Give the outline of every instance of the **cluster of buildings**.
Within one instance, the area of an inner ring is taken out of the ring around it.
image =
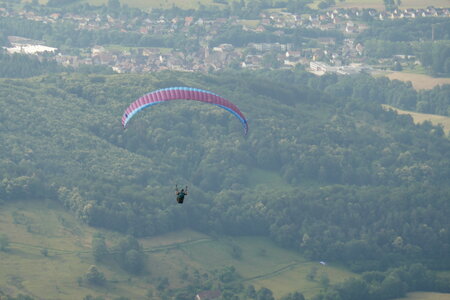
[[[415,9],[395,10],[391,12],[380,12],[374,9],[336,9],[314,15],[298,15],[285,12],[262,12],[259,19],[250,22],[236,18],[221,18],[211,19],[187,17],[167,18],[163,15],[153,19],[148,16],[134,17],[126,20],[96,13],[81,15],[70,13],[54,13],[47,16],[42,16],[31,10],[17,12],[0,7],[0,16],[22,18],[47,23],[68,22],[77,30],[114,30],[127,33],[136,33],[155,36],[180,34],[197,40],[199,46],[192,50],[169,49],[150,47],[119,47],[97,46],[81,50],[78,55],[69,55],[55,48],[47,46],[42,42],[16,37],[9,37],[10,47],[5,48],[9,52],[42,55],[53,58],[62,65],[77,67],[83,64],[90,65],[108,65],[118,73],[129,72],[143,73],[167,69],[174,70],[206,72],[212,70],[219,70],[227,67],[256,69],[263,68],[289,68],[302,64],[316,73],[327,72],[347,73],[369,68],[360,66],[363,62],[364,45],[355,42],[354,37],[368,27],[361,17],[383,20],[397,18],[450,17],[450,10],[430,7],[425,9]],[[310,38],[306,46],[292,43],[249,43],[241,48],[227,43],[210,47],[212,41],[228,26],[240,25],[244,31],[266,32],[279,37],[286,36],[286,30],[303,28],[308,29],[317,29],[322,32],[329,31],[343,35],[345,40],[337,42],[333,34]],[[327,64],[319,62],[324,60]]]

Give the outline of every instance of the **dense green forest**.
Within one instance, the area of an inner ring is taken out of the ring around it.
[[[46,74],[26,79],[0,79],[0,154],[0,200],[9,202],[24,199],[56,199],[81,220],[93,226],[107,228],[139,237],[150,236],[188,227],[210,234],[255,235],[269,236],[279,244],[299,251],[311,259],[343,262],[356,272],[379,271],[359,285],[378,284],[390,277],[389,268],[396,267],[402,285],[409,280],[399,275],[413,263],[420,263],[421,277],[430,269],[448,270],[450,266],[449,186],[450,172],[450,142],[441,129],[428,123],[415,125],[410,117],[383,110],[380,104],[384,103],[407,109],[421,109],[434,113],[449,114],[449,89],[447,85],[429,91],[415,92],[410,85],[385,78],[324,76],[317,77],[300,70],[295,71],[225,72],[207,75],[188,73],[162,72],[149,75],[111,75],[70,73]],[[137,115],[124,131],[119,120],[128,103],[147,92],[169,86],[193,86],[214,91],[237,104],[249,120],[249,135],[244,138],[239,122],[224,110],[199,103],[179,102],[152,107]],[[190,195],[182,207],[175,202],[173,189],[176,183],[190,186]],[[449,285],[432,277],[425,289],[447,291]],[[278,185],[266,184],[277,178],[283,183]],[[413,283],[403,291],[416,289]]]

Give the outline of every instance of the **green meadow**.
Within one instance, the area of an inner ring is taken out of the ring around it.
[[[16,295],[20,293],[47,299],[81,299],[87,295],[109,297],[125,296],[131,299],[148,299],[148,295],[154,293],[157,284],[161,278],[167,278],[171,289],[181,289],[188,284],[187,278],[181,274],[191,274],[195,271],[212,274],[225,268],[234,267],[245,285],[252,284],[255,288],[266,287],[271,289],[277,298],[289,292],[300,291],[307,297],[311,297],[323,288],[323,277],[327,278],[330,284],[338,282],[355,275],[334,264],[324,266],[316,261],[309,261],[296,252],[278,247],[267,238],[251,236],[241,237],[214,237],[190,230],[185,230],[139,240],[146,254],[147,273],[138,276],[133,276],[119,268],[112,260],[96,264],[92,256],[91,243],[93,234],[100,232],[105,236],[108,246],[115,244],[122,235],[114,232],[96,229],[80,223],[70,214],[51,200],[0,205],[0,234],[6,234],[9,240],[8,250],[0,252],[0,294]],[[94,263],[105,275],[107,282],[104,287],[95,287],[78,281]],[[233,257],[232,252],[233,246],[241,249],[241,257]],[[313,279],[306,279],[313,270],[315,275]]]

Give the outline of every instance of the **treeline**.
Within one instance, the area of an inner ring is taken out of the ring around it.
[[[363,40],[374,39],[395,42],[408,42],[431,41],[434,36],[434,40],[450,40],[450,22],[449,18],[431,17],[426,18],[414,18],[416,19],[407,18],[390,20],[374,21],[370,22],[368,29],[359,34],[358,39]]]
[[[62,66],[58,65],[55,61],[46,59],[40,60],[36,57],[20,54],[14,54],[10,55],[0,50],[0,77],[17,78],[22,78],[35,76],[46,73],[61,72],[69,69]]]
[[[40,22],[8,17],[0,19],[0,34],[3,36],[20,36],[33,39],[43,40],[51,46],[57,47],[61,47],[65,46],[69,47],[82,48],[91,47],[95,45],[99,45],[114,44],[130,46],[165,47],[176,48],[180,42],[187,39],[183,36],[174,36],[142,34],[135,32],[123,32],[116,30],[97,30],[93,31],[76,29],[73,25],[57,23],[53,24],[45,24]],[[7,39],[3,39],[3,43],[7,43]]]
[[[365,55],[370,58],[389,58],[395,55],[410,55],[421,62],[423,66],[429,69],[431,74],[435,76],[448,76],[450,73],[450,46],[449,42],[450,38],[450,21],[446,18],[420,18],[416,19],[401,19],[377,21],[373,21],[369,22],[370,27],[359,35],[356,40],[363,43]]]
[[[0,81],[1,123],[0,199],[8,201],[39,197],[57,199],[82,220],[90,225],[112,229],[138,237],[154,235],[187,227],[208,233],[267,235],[281,245],[299,250],[310,258],[343,261],[355,271],[380,270],[419,261],[431,268],[447,268],[450,264],[448,211],[450,168],[450,142],[444,135],[442,128],[429,124],[415,125],[410,117],[381,109],[380,102],[413,109],[421,100],[436,104],[442,99],[441,107],[448,107],[448,97],[438,96],[446,87],[416,94],[410,85],[384,78],[323,76],[315,77],[300,70],[293,71],[227,72],[209,75],[163,72],[147,75],[113,75],[53,74],[27,80],[4,79]],[[120,117],[128,104],[143,94],[158,88],[185,85],[213,90],[236,103],[248,118],[250,131],[247,138],[242,137],[241,124],[229,113],[200,103],[180,102],[157,106],[135,116],[125,131],[121,128]],[[176,204],[173,188],[176,183],[190,186],[190,195],[182,207]],[[265,187],[258,174],[262,171],[281,180],[280,187]]]
[[[412,87],[411,83],[406,83],[396,80],[390,80],[385,77],[374,78],[368,75],[362,75],[346,77],[340,77],[332,75],[317,81],[325,80],[329,85],[324,89],[328,93],[340,97],[348,97],[369,103],[388,104],[398,108],[408,110],[439,115],[450,116],[450,85],[440,85],[428,90],[423,90],[417,91]],[[425,122],[424,126],[427,126]]]
[[[8,54],[5,52],[0,51],[0,64],[2,67],[0,70],[0,78],[27,78],[44,74],[67,72],[74,72],[75,70],[71,67],[65,67],[56,63],[54,60],[47,59],[45,58],[41,59],[37,57],[24,54]],[[115,74],[111,67],[103,65],[82,65],[75,71],[82,74]]]
[[[314,297],[313,300],[338,300],[342,299],[351,300],[365,299],[370,300],[384,300],[401,298],[405,296],[407,292],[416,291],[439,291],[449,293],[450,289],[447,282],[421,264],[414,264],[397,268],[393,268],[385,272],[364,272],[359,279],[352,278],[341,284],[332,287]]]
[[[0,37],[6,37],[10,35],[20,36],[40,40],[44,40],[50,45],[56,47],[70,47],[83,48],[98,45],[114,44],[128,46],[163,47],[183,49],[188,45],[198,46],[198,42],[194,39],[188,39],[184,34],[172,35],[161,35],[143,34],[136,32],[124,32],[117,30],[79,30],[69,23],[45,24],[41,22],[9,17],[0,19]],[[154,9],[149,13],[123,5],[119,1],[113,0],[106,5],[98,6],[92,6],[86,3],[79,3],[79,1],[50,1],[45,5],[33,5],[29,3],[24,5],[27,10],[35,11],[40,14],[48,15],[54,12],[69,12],[85,14],[96,12],[103,16],[108,15],[124,20],[128,20],[136,17],[145,18],[158,18],[162,16],[170,19],[174,17],[192,16],[196,18],[215,18],[235,16],[244,19],[258,19],[261,11],[268,8],[275,8],[298,9],[305,9],[310,1],[292,1],[271,3],[273,1],[258,0],[225,2],[218,6],[214,5],[206,6],[201,4],[198,10],[189,9],[185,10],[174,6],[168,9]],[[231,43],[236,46],[243,46],[251,42],[275,42],[286,43],[291,41],[291,34],[287,37],[280,37],[270,32],[264,33],[253,33],[242,30],[239,25],[223,31],[213,42],[214,45],[222,43]],[[301,29],[294,33],[295,38],[301,37],[339,35],[337,32],[325,33],[315,30]],[[0,38],[0,42],[6,45],[7,39]]]
[[[238,17],[242,19],[257,19],[262,11],[268,9],[282,9],[294,13],[305,13],[313,11],[308,5],[313,1],[309,0],[278,0],[274,1],[268,0],[242,0],[238,1],[220,0],[213,0],[214,5],[206,5],[202,3],[198,3],[197,9],[183,9],[174,5],[168,8],[154,8],[148,13],[136,8],[130,8],[127,4],[123,4],[118,0],[110,0],[105,4],[98,6],[91,5],[79,1],[65,0],[61,1],[57,0],[49,0],[46,5],[37,5],[25,4],[26,9],[36,10],[42,13],[46,13],[57,12],[62,10],[77,13],[90,13],[93,11],[97,11],[103,14],[109,14],[115,17],[126,18],[131,18],[145,15],[158,17],[162,15],[170,18],[192,16],[200,18],[226,18],[232,16]],[[330,1],[322,1],[325,3],[330,3]]]
[[[285,44],[292,43],[297,46],[300,46],[304,42],[311,38],[326,37],[332,37],[336,38],[338,42],[344,38],[341,32],[329,30],[325,31],[317,29],[310,29],[300,28],[284,30],[285,35],[281,36],[274,34],[275,28],[267,27],[268,30],[263,33],[244,30],[241,25],[236,25],[234,26],[229,26],[216,36],[214,38],[211,42],[211,46],[216,46],[222,43],[229,43],[237,47],[242,47],[247,45],[250,43],[277,43]]]

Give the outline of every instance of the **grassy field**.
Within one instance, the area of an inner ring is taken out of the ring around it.
[[[438,85],[450,84],[450,78],[435,78],[427,75],[421,74],[401,72],[393,72],[385,75],[392,80],[397,79],[395,80],[406,81],[404,82],[411,81],[412,85],[416,90],[427,89],[431,89]]]
[[[429,121],[434,125],[442,125],[445,133],[450,136],[450,117],[443,116],[437,115],[420,113],[409,111],[401,110],[391,106],[387,105],[382,105],[387,109],[392,109],[396,111],[400,114],[407,114],[411,115],[413,119],[416,124],[422,123],[425,121]]]
[[[228,266],[234,266],[243,279],[245,283],[254,285],[256,289],[264,286],[272,290],[276,298],[280,297],[289,292],[300,291],[308,298],[319,292],[322,287],[320,280],[323,276],[327,276],[331,283],[339,282],[355,275],[337,266],[330,265],[324,266],[315,261],[308,261],[296,252],[280,248],[267,239],[259,237],[236,237],[234,238],[221,239],[199,244],[192,244],[183,248],[183,251],[187,257],[185,261],[189,261],[198,268],[210,271]],[[235,259],[230,255],[232,245],[238,245],[242,250],[242,255],[241,259]],[[312,268],[317,268],[317,274],[314,280],[308,280],[306,277]]]
[[[361,8],[374,8],[378,10],[384,10],[384,5],[382,0],[346,0],[344,1],[336,0],[336,5],[333,7],[342,8],[354,8],[352,7]],[[450,0],[429,0],[425,1],[421,0],[402,0],[400,7],[401,9],[410,8],[426,8],[427,6],[444,7],[450,7]],[[311,6],[312,7],[317,8],[317,5],[323,0],[315,0]]]
[[[214,4],[212,0],[198,0],[194,1],[178,0],[120,0],[121,4],[126,4],[131,7],[135,7],[140,8],[146,10],[150,10],[153,8],[169,8],[175,5],[181,8],[185,9],[198,8],[200,3],[204,5],[210,5]],[[108,0],[85,0],[85,1],[95,5],[106,4]]]
[[[216,5],[220,6],[220,4],[214,3],[213,0],[198,0],[194,1],[176,0],[120,0],[121,4],[126,4],[131,7],[135,7],[150,11],[153,8],[169,8],[173,5],[186,9],[198,8],[200,3],[204,5]],[[382,0],[343,0],[345,1],[336,0],[335,8],[374,8],[378,10],[384,10],[384,5]],[[426,8],[427,6],[444,7],[450,7],[450,0],[402,0],[400,7],[401,9],[410,8]],[[108,0],[82,0],[93,5],[97,5],[106,4]],[[317,8],[319,3],[323,0],[315,0],[310,6],[313,8]],[[46,4],[49,0],[37,0],[42,4]],[[30,2],[32,0],[24,0]]]
[[[429,292],[416,292],[412,293],[408,293],[407,297],[395,299],[398,300],[450,300],[450,294],[437,293]]]
[[[50,204],[24,202],[17,205],[2,205],[0,212],[0,232],[9,236],[10,243],[8,251],[0,253],[0,292],[14,295],[18,293],[27,294],[39,299],[82,299],[86,294],[107,296],[126,295],[134,299],[143,299],[147,292],[147,288],[143,280],[137,280],[132,285],[128,283],[130,276],[116,267],[99,266],[99,270],[104,273],[108,281],[117,281],[113,284],[109,282],[104,288],[93,288],[85,285],[79,286],[76,279],[85,274],[90,265],[94,264],[90,249],[90,241],[95,230],[84,225],[80,225],[72,216],[61,209]],[[48,257],[42,254],[42,249],[47,249]],[[104,234],[113,235],[106,232]]]
[[[103,287],[95,287],[84,284],[78,285],[77,278],[83,276],[94,262],[91,253],[91,240],[94,233],[103,232],[109,245],[116,243],[122,235],[112,232],[94,229],[78,222],[74,217],[51,201],[0,204],[0,234],[6,234],[10,242],[8,251],[0,252],[0,295],[4,294],[17,295],[18,293],[27,294],[39,299],[81,299],[88,294],[110,298],[125,296],[131,299],[147,299],[148,290],[156,291],[155,287],[161,278],[168,277],[170,284],[170,289],[184,288],[188,279],[180,274],[192,274],[197,269],[201,275],[206,272],[212,273],[225,267],[234,266],[245,284],[252,284],[257,288],[264,286],[272,289],[276,297],[299,290],[309,297],[321,290],[320,278],[327,276],[332,284],[355,275],[337,266],[329,265],[323,266],[316,262],[309,261],[295,252],[280,248],[266,238],[259,237],[215,238],[190,230],[186,230],[140,240],[146,254],[148,273],[139,277],[128,274],[113,263],[95,265],[105,274],[108,283]],[[243,251],[240,259],[233,258],[231,252],[232,246],[237,246]],[[314,280],[307,280],[306,276],[313,268],[317,268],[317,275]],[[48,251],[47,257],[43,253],[43,248]]]
[[[135,7],[140,8],[144,10],[150,10],[153,8],[169,8],[175,5],[181,8],[185,9],[198,8],[200,3],[204,5],[219,5],[214,3],[213,4],[213,0],[198,0],[194,1],[176,0],[120,0],[120,3],[128,5],[130,7]],[[83,0],[81,1],[86,2],[92,5],[98,5],[107,4],[108,0]],[[46,4],[49,0],[37,0],[42,4]],[[28,2],[31,2],[31,0],[24,0]]]
[[[249,185],[253,187],[266,188],[275,189],[279,189],[289,188],[293,187],[290,185],[276,172],[259,169],[252,169],[249,173]]]

